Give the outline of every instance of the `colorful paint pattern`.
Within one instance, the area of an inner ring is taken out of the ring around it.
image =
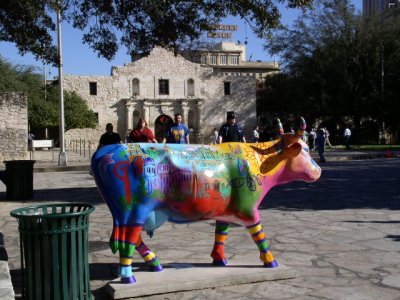
[[[109,145],[97,151],[92,158],[92,168],[96,183],[113,216],[114,227],[110,241],[111,251],[120,253],[120,271],[121,281],[125,283],[135,283],[131,268],[132,258],[135,248],[148,264],[152,266],[154,271],[162,271],[161,264],[153,252],[144,245],[140,235],[143,230],[151,234],[166,221],[182,223],[211,219],[217,220],[214,248],[211,255],[215,265],[223,265],[227,263],[224,254],[224,243],[228,235],[230,223],[235,222],[247,227],[260,251],[260,257],[266,267],[278,266],[270,251],[260,221],[258,207],[268,191],[274,186],[296,180],[311,182],[320,178],[321,168],[310,158],[308,147],[296,134],[284,134],[277,140],[265,143],[228,143],[217,145],[153,144],[131,144]]]

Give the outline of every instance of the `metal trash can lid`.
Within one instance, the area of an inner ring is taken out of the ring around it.
[[[81,215],[87,215],[95,210],[95,206],[91,204],[85,203],[59,203],[55,204],[51,204],[32,206],[19,208],[12,211],[10,213],[11,216],[17,218],[36,218],[47,219],[67,217],[75,217]]]

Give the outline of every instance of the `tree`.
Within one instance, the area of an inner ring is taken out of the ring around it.
[[[0,40],[11,42],[15,43],[22,54],[30,52],[47,63],[58,64],[57,55],[51,33],[57,29],[51,14],[56,9],[60,9],[63,19],[84,32],[83,40],[101,56],[112,60],[120,45],[124,45],[127,49],[128,54],[144,54],[148,52],[155,46],[161,46],[179,51],[182,44],[195,40],[205,31],[213,31],[212,25],[217,23],[222,19],[230,15],[239,16],[246,21],[258,36],[262,38],[268,36],[271,30],[280,26],[280,14],[276,4],[284,2],[291,8],[306,8],[312,5],[313,0],[259,0],[249,1],[225,0],[189,1],[167,0],[120,0],[108,1],[86,0],[0,0]]]
[[[5,60],[0,55],[0,92],[23,92],[27,93],[28,103],[28,120],[31,128],[41,129],[54,127],[58,126],[59,112],[59,92],[57,82],[46,87],[46,95],[45,97],[44,84],[41,76],[34,67],[26,66],[14,66]],[[66,129],[79,128],[94,128],[97,123],[96,115],[89,109],[85,100],[73,92],[66,92],[64,96],[65,100],[65,125]]]
[[[317,2],[312,12],[299,17],[291,28],[284,28],[276,33],[266,47],[272,54],[280,54],[283,59],[284,75],[279,75],[280,81],[273,78],[267,81],[268,89],[262,101],[280,103],[281,108],[299,107],[298,103],[303,104],[303,114],[313,115],[313,118],[331,119],[334,124],[342,123],[343,116],[353,121],[357,129],[361,127],[362,121],[370,119],[375,120],[379,123],[388,122],[395,127],[400,123],[394,116],[393,108],[398,107],[396,96],[399,90],[398,80],[400,73],[398,69],[400,44],[398,43],[400,31],[398,19],[391,19],[382,24],[379,17],[364,18],[355,14],[353,9],[347,0],[322,0]],[[381,57],[385,58],[384,94],[381,85],[382,79],[381,72]],[[285,91],[279,94],[272,90]],[[382,55],[382,44],[385,48]]]

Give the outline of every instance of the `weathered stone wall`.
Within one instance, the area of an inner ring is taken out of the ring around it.
[[[27,98],[25,93],[9,93],[0,93],[0,141],[1,139],[0,148],[0,161],[11,160],[28,159],[28,154],[27,150],[28,144],[28,126],[27,103]]]
[[[111,76],[83,76],[65,75],[64,86],[66,90],[75,91],[87,101],[90,108],[98,114],[99,122],[98,130],[104,131],[105,125],[109,122],[114,124],[114,128],[123,138],[127,129],[127,100],[132,99],[138,100],[142,99],[161,100],[158,107],[153,103],[146,118],[151,128],[154,132],[154,121],[160,114],[165,113],[173,117],[173,114],[178,112],[183,113],[181,101],[186,98],[189,104],[188,108],[196,112],[196,104],[191,104],[190,100],[199,99],[203,102],[201,110],[201,128],[195,128],[204,138],[201,142],[208,143],[212,136],[214,127],[219,128],[226,120],[226,111],[235,111],[237,115],[237,120],[244,128],[246,133],[250,134],[252,128],[256,122],[256,82],[254,77],[244,77],[224,76],[213,74],[213,69],[187,60],[180,55],[176,56],[171,52],[161,48],[155,48],[148,56],[123,66],[113,67]],[[169,79],[169,95],[159,95],[159,79]],[[224,81],[231,81],[231,95],[224,96]],[[139,95],[133,95],[133,79],[138,79],[140,88]],[[89,82],[97,82],[97,95],[90,95]],[[194,80],[194,95],[188,95],[188,79]],[[134,109],[138,115],[143,116],[144,111],[139,107]],[[166,108],[165,101],[172,100]],[[194,120],[183,120],[186,124]]]
[[[89,128],[85,128],[83,129],[71,129],[65,132],[65,134],[66,148],[70,150],[74,148],[76,143],[83,143],[83,139],[85,142],[85,148],[90,147],[92,150],[97,149],[98,143],[101,135],[105,132],[105,128],[103,129],[98,128],[94,129]]]

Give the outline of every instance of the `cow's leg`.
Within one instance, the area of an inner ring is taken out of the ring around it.
[[[132,268],[132,258],[135,251],[136,244],[139,237],[142,229],[142,225],[138,224],[137,225],[120,227],[118,230],[119,231],[118,238],[119,236],[118,244],[118,248],[120,255],[120,263],[118,273],[119,277],[121,277],[121,283],[132,283],[137,282],[133,275]]]
[[[159,260],[155,254],[146,246],[141,238],[140,234],[136,244],[136,249],[143,258],[147,265],[148,264],[152,269],[152,271],[156,272],[163,271],[163,267],[161,265]]]
[[[259,222],[253,225],[247,226],[247,228],[253,239],[260,251],[260,259],[264,262],[264,266],[269,268],[273,268],[278,267],[278,264],[274,258],[269,248],[269,246],[264,233],[262,225]]]
[[[224,254],[224,243],[228,236],[230,223],[223,222],[219,221],[216,221],[215,237],[215,241],[211,256],[213,259],[213,263],[214,265],[225,266],[227,263],[227,261]]]

